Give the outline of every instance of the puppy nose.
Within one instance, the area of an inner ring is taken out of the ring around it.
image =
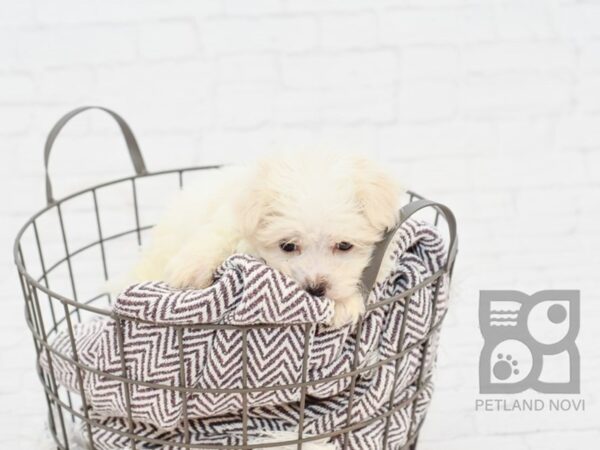
[[[316,284],[310,284],[306,289],[306,291],[310,294],[314,296],[321,297],[325,295],[326,289],[326,283],[320,283]]]

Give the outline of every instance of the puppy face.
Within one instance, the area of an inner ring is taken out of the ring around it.
[[[337,302],[360,295],[359,284],[363,270],[369,263],[375,243],[381,239],[384,231],[395,224],[397,217],[399,190],[392,178],[366,159],[336,154],[297,154],[269,158],[261,163],[249,184],[250,189],[242,198],[239,206],[242,234],[252,253],[265,259],[267,263],[295,279],[313,295],[326,296]]]

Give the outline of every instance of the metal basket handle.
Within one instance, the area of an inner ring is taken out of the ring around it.
[[[46,196],[48,205],[55,203],[51,182],[48,169],[50,152],[55,141],[62,128],[75,116],[85,111],[93,109],[101,110],[109,114],[118,124],[126,143],[130,157],[137,175],[145,175],[147,171],[143,157],[135,137],[131,129],[124,119],[116,113],[104,107],[98,106],[85,106],[74,109],[59,119],[50,132],[47,137],[44,149],[44,160],[46,184]]]
[[[409,203],[399,210],[399,221],[396,227],[387,231],[383,239],[379,242],[376,245],[371,262],[363,272],[362,277],[362,285],[366,297],[370,293],[375,283],[386,251],[393,237],[397,231],[407,219],[420,210],[427,207],[433,207],[445,218],[449,232],[449,240],[448,253],[445,268],[447,271],[451,271],[453,266],[457,251],[456,220],[454,215],[448,207],[440,203],[424,199],[420,199]]]

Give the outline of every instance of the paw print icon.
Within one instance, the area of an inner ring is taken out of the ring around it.
[[[541,393],[579,393],[580,388],[579,377],[579,354],[575,341],[579,330],[580,312],[579,308],[580,292],[575,290],[553,290],[541,291],[531,295],[512,290],[500,291],[485,290],[480,292],[479,321],[484,343],[480,356],[479,367],[480,390],[482,394],[502,393],[511,394],[533,389]]]

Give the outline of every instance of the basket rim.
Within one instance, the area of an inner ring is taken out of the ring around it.
[[[27,283],[47,295],[67,305],[109,318],[140,322],[139,319],[122,316],[108,309],[98,307],[86,302],[78,301],[49,288],[33,277],[28,271],[23,260],[20,246],[24,234],[30,226],[35,226],[35,221],[45,213],[55,208],[60,208],[61,205],[69,200],[105,187],[138,179],[149,178],[157,176],[178,173],[181,180],[183,173],[204,170],[213,170],[221,168],[222,164],[183,167],[135,174],[96,184],[67,195],[55,200],[33,214],[21,227],[17,233],[13,246],[13,256],[19,277],[23,277]],[[218,328],[224,327],[238,329],[247,328],[266,327],[270,328],[286,326],[286,324],[257,324],[240,326],[217,324],[189,324],[185,325],[165,324],[163,326],[177,327],[184,326],[188,327],[211,326]],[[388,302],[396,301],[409,295],[413,290],[408,291],[381,301]],[[425,200],[425,197],[407,189],[406,193],[410,196],[411,201],[415,200]],[[123,235],[137,232],[135,228],[126,232],[111,236],[106,239],[114,239]],[[415,289],[422,288],[432,280],[424,280],[415,287]],[[452,270],[447,268],[441,270],[444,272]],[[85,247],[76,251],[83,251]]]

